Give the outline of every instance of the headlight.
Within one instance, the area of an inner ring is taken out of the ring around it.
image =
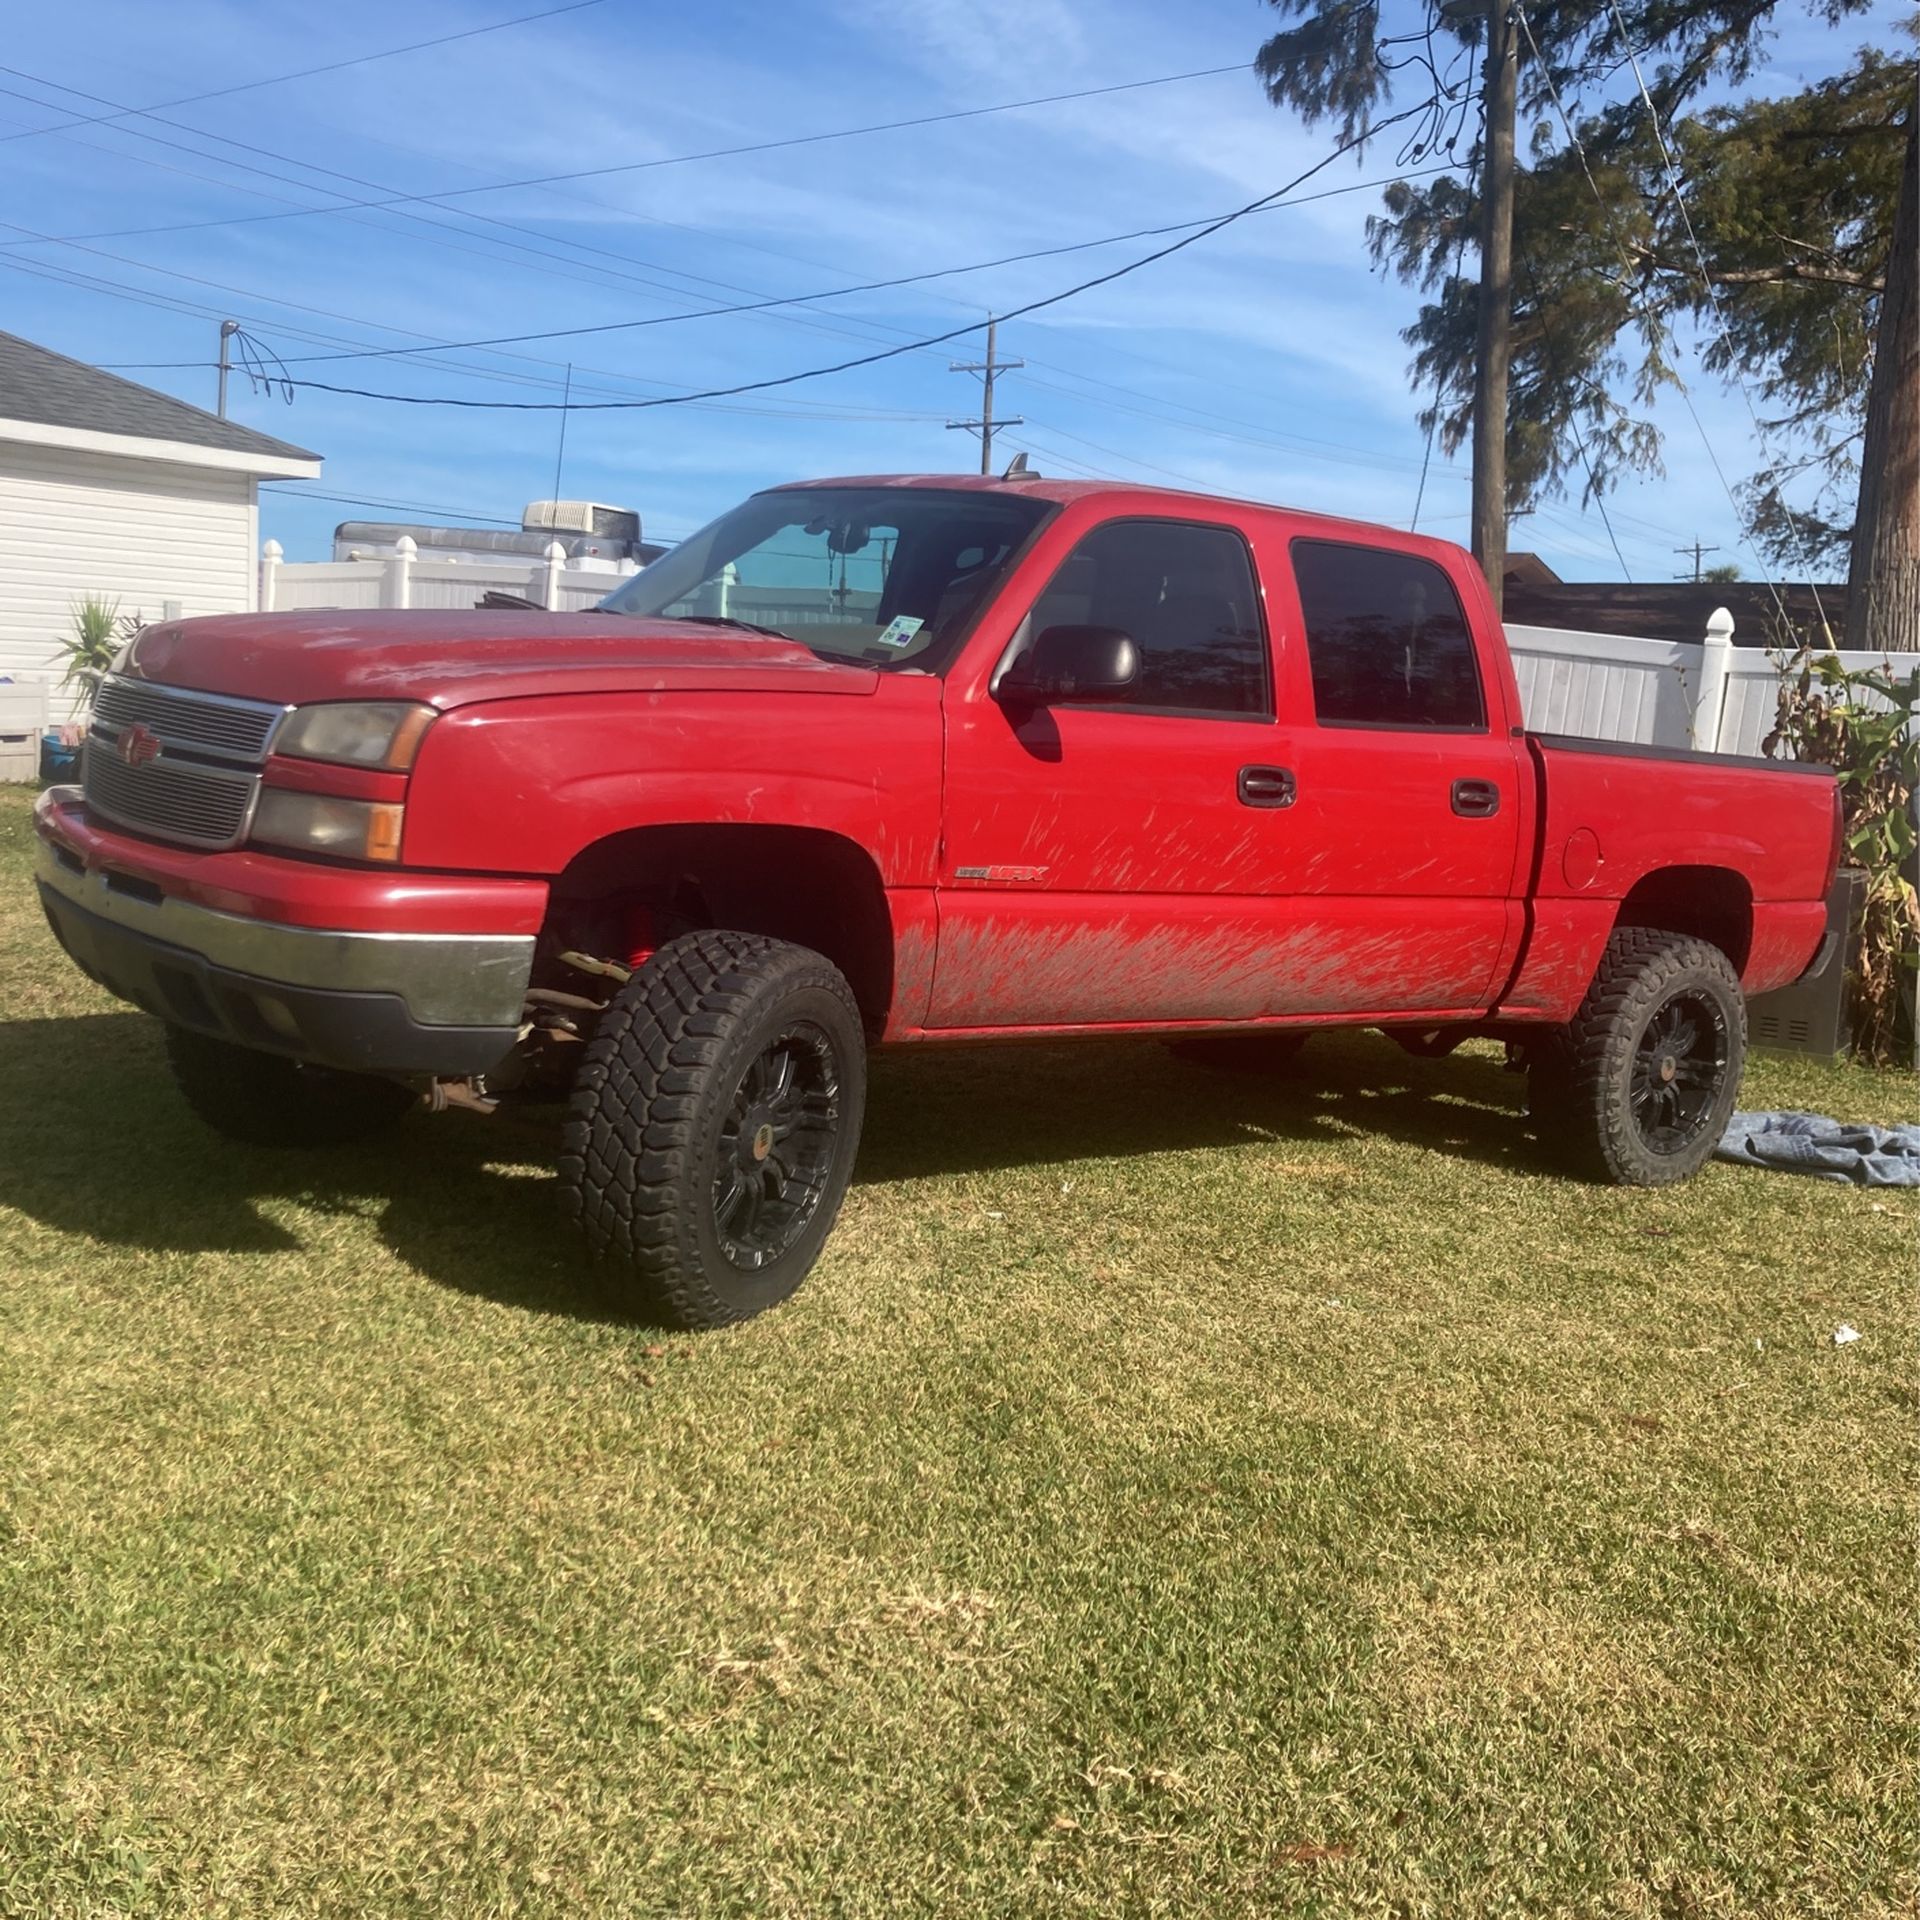
[[[282,724],[272,749],[279,754],[349,765],[400,771],[411,766],[428,726],[436,716],[433,708],[415,703],[346,702],[310,705],[295,709]]]
[[[257,842],[308,852],[373,862],[395,862],[399,859],[404,807],[399,803],[365,801],[270,787],[261,790],[249,838]]]

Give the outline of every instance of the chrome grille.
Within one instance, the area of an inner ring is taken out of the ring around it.
[[[107,819],[158,838],[209,850],[236,846],[246,833],[259,785],[259,771],[284,708],[277,705],[156,686],[109,675],[96,692],[82,778],[89,805]],[[122,752],[123,736],[136,725],[150,738],[140,742],[143,753]]]
[[[90,737],[85,756],[84,788],[89,805],[103,816],[161,838],[207,848],[226,848],[237,844],[244,832],[259,780],[254,773],[162,758],[135,769],[119,759],[112,745]]]
[[[109,676],[102,681],[93,704],[94,726],[112,736],[135,721],[147,725],[164,745],[191,748],[217,756],[255,763],[261,758],[284,709],[276,705],[194,693]]]

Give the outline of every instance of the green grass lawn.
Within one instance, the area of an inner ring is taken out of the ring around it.
[[[28,794],[0,791],[0,1913],[28,1915],[1294,1915],[1867,1916],[1909,1913],[1916,1894],[1913,1205],[1901,1198],[1720,1166],[1678,1192],[1572,1185],[1542,1167],[1492,1050],[1415,1063],[1375,1036],[1328,1039],[1273,1079],[1213,1077],[1145,1044],[930,1053],[879,1062],[860,1176],[823,1264],[792,1304],[736,1332],[693,1338],[632,1324],[585,1293],[557,1227],[542,1136],[509,1121],[420,1117],[376,1151],[281,1157],[217,1141],[173,1097],[153,1022],[97,993],[60,958],[30,897]],[[1911,1103],[1901,1080],[1766,1061],[1751,1071],[1749,1101],[1892,1119]]]

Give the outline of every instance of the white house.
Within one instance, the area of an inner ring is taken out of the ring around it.
[[[319,456],[15,336],[0,332],[0,676],[57,681],[63,669],[59,643],[71,631],[73,603],[91,594],[149,618],[252,610],[257,601],[258,483],[263,478],[316,478],[322,470]],[[56,690],[51,693],[51,718],[64,718],[72,702]]]

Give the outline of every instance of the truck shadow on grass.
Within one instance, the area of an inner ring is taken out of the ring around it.
[[[440,1284],[517,1308],[613,1323],[635,1318],[597,1292],[556,1217],[550,1167],[556,1139],[552,1119],[409,1118],[397,1133],[356,1148],[299,1154],[248,1148],[216,1136],[191,1117],[173,1090],[153,1020],[118,1012],[0,1023],[0,1072],[12,1095],[0,1111],[0,1202],[44,1226],[110,1246],[202,1255],[298,1253],[326,1238],[312,1215],[376,1219],[378,1235],[399,1260]],[[1438,1154],[1527,1173],[1543,1164],[1519,1114],[1520,1083],[1482,1052],[1436,1062],[1413,1060],[1376,1035],[1317,1038],[1301,1059],[1270,1074],[1219,1073],[1181,1061],[1153,1043],[1126,1042],[918,1051],[876,1059],[856,1186],[876,1186],[1100,1159],[1385,1136]]]

